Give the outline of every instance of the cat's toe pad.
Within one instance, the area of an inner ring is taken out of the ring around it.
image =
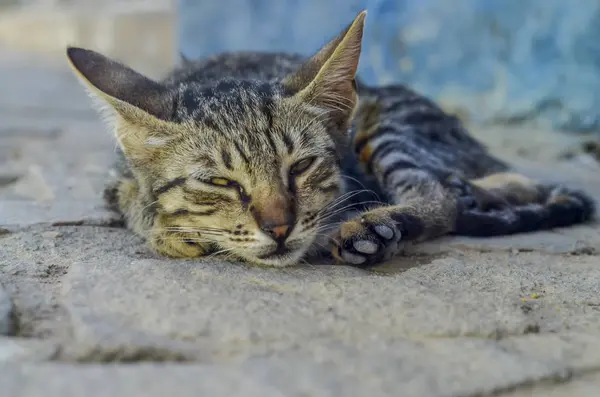
[[[364,254],[373,254],[377,252],[378,250],[378,244],[374,242],[367,240],[358,240],[353,243],[353,248],[357,251]]]
[[[394,238],[395,234],[394,229],[388,226],[384,225],[375,225],[373,228],[376,233],[380,236],[386,240],[391,240]],[[400,234],[400,232],[396,231],[397,234]]]
[[[334,257],[341,262],[354,266],[365,267],[373,266],[387,259],[397,252],[401,236],[400,230],[395,226],[393,221],[379,217],[374,217],[364,216],[346,222],[341,226],[335,239],[335,246],[333,252]]]

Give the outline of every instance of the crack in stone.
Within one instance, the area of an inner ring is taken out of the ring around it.
[[[420,251],[416,250],[414,253],[421,256],[434,255],[449,254],[453,252],[473,252],[487,254],[507,253],[511,254],[528,253],[538,253],[551,256],[563,256],[567,257],[572,256],[600,256],[600,250],[597,249],[591,246],[584,246],[574,247],[570,250],[562,252],[554,252],[546,250],[542,248],[524,247],[517,248],[505,247],[478,247],[465,244],[458,244],[449,246],[444,251],[433,253],[429,253],[425,251]],[[413,256],[413,252],[409,253]]]
[[[105,364],[124,363],[129,364],[147,362],[169,362],[178,363],[199,361],[198,358],[191,354],[178,351],[163,347],[155,346],[128,346],[118,345],[109,347],[103,346],[97,346],[87,350],[83,353],[74,352],[63,346],[58,349],[56,354],[52,359],[53,361],[66,362],[73,362],[83,364]]]
[[[456,397],[493,397],[500,396],[518,391],[527,391],[539,386],[550,385],[556,385],[565,384],[582,377],[589,375],[600,373],[600,365],[587,368],[578,369],[570,368],[566,368],[551,374],[532,379],[528,379],[514,384],[502,387],[498,387],[493,390],[486,392],[476,392],[463,395]]]

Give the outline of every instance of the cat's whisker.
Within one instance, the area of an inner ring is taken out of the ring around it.
[[[377,193],[373,190],[371,189],[367,189],[367,187],[359,180],[358,179],[348,175],[342,174],[340,174],[340,177],[351,180],[352,181],[357,183],[357,184],[362,187],[364,192],[372,193],[378,200],[382,200],[381,199]]]
[[[340,245],[340,242],[332,236],[330,235],[325,234],[321,234],[320,237],[323,237],[330,241],[332,241],[336,243],[338,245]]]
[[[365,191],[360,190],[362,191],[357,191],[353,192],[347,196],[339,199],[322,208],[319,212],[319,213],[323,213],[334,209],[340,205],[341,204],[345,204],[351,201],[349,201],[349,200],[357,195],[361,194]],[[382,203],[382,201],[378,200],[376,201]]]
[[[304,264],[308,266],[312,266],[313,265],[306,260],[307,259],[302,258],[301,257],[299,261]]]
[[[317,234],[319,234],[325,231],[330,231],[341,226],[345,221],[342,221],[338,222],[334,222],[325,224],[327,225],[322,225],[312,230],[317,232]]]
[[[220,232],[214,231],[207,231],[192,229],[188,230],[182,229],[171,229],[167,228],[165,229],[155,229],[157,230],[173,232],[191,234],[195,233],[198,234],[204,234],[223,235],[225,234]]]
[[[234,250],[236,249],[234,248],[226,248],[228,249],[223,249],[212,253],[207,256],[207,258],[211,258],[215,256],[224,254],[225,253],[229,253]]]
[[[341,195],[336,198],[329,203],[320,210],[321,211],[322,211],[343,201],[353,196],[361,193],[363,191],[352,191]]]
[[[328,247],[320,243],[315,241],[313,244],[318,246],[322,248],[325,251],[330,251],[330,247]]]
[[[142,211],[146,210],[147,209],[153,205],[159,202],[159,200],[156,200],[154,201],[143,207],[142,206]]]
[[[190,231],[199,231],[197,232],[205,231],[222,232],[226,232],[227,230],[226,229],[222,229],[206,227],[197,227],[177,226],[173,226],[169,227],[166,227],[163,229],[177,231],[183,230]]]
[[[332,210],[337,206],[344,203],[344,201],[350,200],[351,198],[355,196],[369,191],[370,190],[359,190],[355,191],[349,192],[341,196],[334,200],[330,203],[319,210],[319,213],[323,213],[327,211]]]
[[[322,216],[318,218],[321,222],[334,216],[344,212],[346,210],[353,207],[362,205],[367,204],[379,204],[386,205],[388,204],[383,202],[377,201],[362,201],[364,202],[359,202],[350,204],[346,206],[335,210],[329,213],[326,213]]]

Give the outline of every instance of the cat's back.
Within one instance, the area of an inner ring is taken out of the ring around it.
[[[269,52],[225,52],[206,58],[191,61],[183,60],[181,65],[174,70],[163,80],[167,85],[191,82],[203,84],[230,78],[236,79],[270,81],[279,79],[296,70],[306,58],[298,54]]]

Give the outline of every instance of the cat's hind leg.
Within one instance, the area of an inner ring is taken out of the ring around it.
[[[486,237],[536,231],[558,227],[564,227],[585,222],[592,219],[595,214],[596,208],[594,200],[584,192],[559,185],[544,184],[520,174],[508,172],[501,172],[470,181],[466,185],[471,191],[476,203],[471,207],[459,211],[453,233],[461,235]]]

